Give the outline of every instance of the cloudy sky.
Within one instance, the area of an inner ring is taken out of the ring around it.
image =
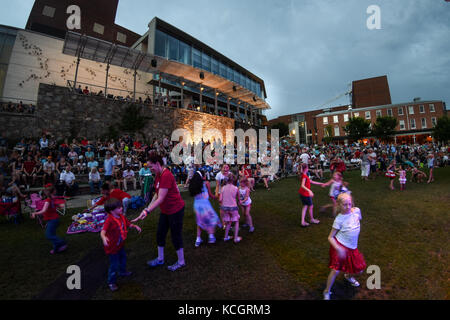
[[[216,0],[159,0],[120,0],[116,23],[140,34],[146,32],[148,22],[156,16],[181,29],[220,52],[264,80],[271,110],[265,112],[269,119],[282,115],[317,109],[325,103],[347,91],[350,83],[354,80],[387,75],[393,103],[411,102],[416,96],[426,100],[442,100],[450,104],[450,3],[443,0]],[[24,27],[34,0],[3,1],[0,16],[0,24]],[[381,30],[371,30],[367,29],[367,19],[372,15],[367,13],[369,5],[378,5],[381,11]],[[349,104],[349,98],[345,96],[326,106]]]

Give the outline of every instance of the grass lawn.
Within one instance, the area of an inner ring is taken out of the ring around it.
[[[315,215],[322,223],[305,228],[300,227],[301,203],[297,193],[299,182],[296,178],[289,178],[273,184],[270,193],[260,186],[252,196],[253,205],[252,212],[256,231],[250,235],[246,229],[239,232],[243,239],[242,243],[223,242],[223,230],[216,232],[218,242],[214,245],[204,245],[195,249],[196,227],[191,198],[187,193],[183,194],[186,204],[184,227],[184,242],[187,267],[173,274],[165,266],[176,262],[176,255],[168,235],[166,251],[166,265],[152,271],[146,265],[146,261],[157,256],[156,229],[159,213],[155,212],[140,224],[143,229],[141,235],[130,229],[127,241],[128,267],[135,274],[128,279],[119,280],[119,291],[111,293],[104,282],[97,290],[92,299],[149,299],[153,300],[200,299],[265,299],[269,300],[292,299],[321,299],[328,272],[328,255],[329,245],[327,240],[333,221],[331,212],[319,213],[318,207],[328,202],[328,189],[313,185]],[[345,298],[358,299],[449,299],[449,257],[450,167],[435,170],[435,182],[429,185],[408,182],[406,191],[389,191],[387,178],[379,177],[374,181],[360,182],[359,171],[348,172],[346,178],[354,195],[355,205],[361,208],[363,218],[358,247],[365,257],[368,266],[377,265],[381,270],[381,290],[370,290],[366,288],[367,273],[358,276],[361,287],[354,290],[343,282],[342,276],[337,279],[335,288],[345,293]],[[64,254],[53,256],[49,255],[50,243],[44,238],[44,230],[29,218],[19,225],[13,225],[0,218],[0,261],[0,299],[32,299],[58,278],[65,274],[68,266],[76,263],[94,249],[102,248],[99,234],[65,235],[70,248]],[[62,235],[70,224],[71,216],[79,209],[64,216],[58,233]],[[107,260],[104,255],[96,258]]]

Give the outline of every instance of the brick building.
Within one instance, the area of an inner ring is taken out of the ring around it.
[[[346,126],[350,118],[355,117],[360,117],[370,121],[372,126],[378,117],[391,116],[398,120],[397,132],[394,138],[397,142],[418,143],[424,142],[432,134],[432,129],[436,124],[438,119],[446,114],[445,102],[441,101],[432,100],[434,101],[419,101],[397,104],[392,104],[345,110],[321,113],[316,116],[318,139],[319,143],[322,143],[326,132],[326,127],[330,125],[332,128],[332,135],[335,141],[349,142],[346,133],[343,128]]]
[[[68,30],[67,21],[74,11],[67,12],[69,7],[73,5],[80,7],[80,28],[73,31],[110,42],[130,47],[140,38],[140,35],[116,24],[115,21],[119,0],[36,0],[32,9],[25,29],[51,35],[58,38],[64,39]]]

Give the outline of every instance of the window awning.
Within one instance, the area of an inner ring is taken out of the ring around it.
[[[84,59],[108,64],[154,74],[162,73],[171,75],[177,77],[180,83],[185,80],[217,90],[219,93],[236,100],[245,102],[255,108],[262,109],[270,109],[270,106],[253,92],[242,86],[213,73],[187,65],[182,63],[146,53],[138,50],[115,44],[102,40],[70,31],[67,31],[63,49],[63,53]],[[203,79],[199,78],[201,73],[203,73]]]

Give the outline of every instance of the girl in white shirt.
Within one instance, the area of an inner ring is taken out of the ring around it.
[[[358,251],[357,247],[360,230],[361,213],[359,208],[353,207],[352,196],[346,193],[341,193],[337,200],[339,213],[335,219],[328,240],[330,243],[330,248],[329,252],[330,258],[329,267],[331,271],[328,277],[326,289],[324,291],[324,299],[329,301],[331,292],[330,291],[336,278],[342,270],[344,277],[352,286],[357,287],[360,285],[356,279],[351,276],[353,274],[359,274],[363,272],[366,267],[366,264],[363,255]]]

